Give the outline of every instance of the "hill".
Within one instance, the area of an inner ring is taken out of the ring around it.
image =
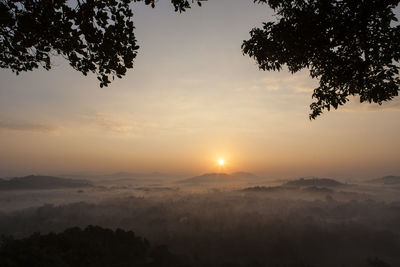
[[[268,193],[275,192],[281,192],[287,189],[287,188],[280,186],[256,186],[252,187],[249,187],[241,189],[240,191],[247,192],[270,192]]]
[[[284,184],[286,186],[305,187],[313,186],[318,187],[332,187],[344,185],[344,184],[333,179],[325,178],[300,178],[300,179],[289,181]]]
[[[179,181],[178,182],[178,183],[187,184],[196,184],[213,183],[217,181],[221,181],[226,180],[229,178],[229,175],[225,173],[209,173],[189,178]]]
[[[373,183],[389,185],[396,185],[400,184],[400,176],[385,176],[380,178],[374,179],[370,181],[369,182]]]
[[[89,187],[93,185],[87,181],[83,180],[70,179],[50,176],[30,175],[23,177],[17,177],[10,179],[0,179],[0,190],[38,190],[49,189],[68,188],[72,188]]]
[[[182,184],[191,185],[217,185],[233,183],[244,182],[249,182],[253,181],[259,177],[255,175],[247,172],[237,172],[235,173],[230,174],[224,173],[209,173],[198,176],[193,177],[178,181],[178,183]]]

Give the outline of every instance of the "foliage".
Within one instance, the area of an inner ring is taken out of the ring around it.
[[[267,3],[277,14],[277,22],[265,22],[262,28],[255,28],[250,31],[251,38],[242,43],[243,53],[255,59],[261,70],[281,70],[285,64],[293,74],[305,68],[309,69],[311,77],[319,79],[319,86],[314,89],[313,96],[315,100],[310,106],[311,110],[310,119],[314,119],[326,109],[337,108],[347,102],[350,96],[360,96],[360,102],[379,103],[390,100],[399,94],[400,25],[395,26],[396,19],[393,9],[399,5],[399,0],[252,0],[258,3]],[[116,77],[120,78],[126,74],[127,69],[132,68],[139,48],[134,34],[133,15],[130,5],[133,2],[142,2],[154,8],[156,0],[78,0],[75,7],[72,0],[0,0],[0,67],[10,69],[18,74],[22,71],[30,71],[41,66],[47,70],[51,69],[51,55],[61,55],[67,59],[72,67],[86,75],[90,72],[96,73],[101,87],[106,86]],[[170,0],[176,12],[185,12],[192,4],[187,0]],[[200,6],[202,0],[195,0]]]
[[[392,267],[389,264],[379,259],[380,258],[376,258],[374,259],[369,259],[368,262],[369,266],[372,267]]]
[[[314,90],[313,97],[317,100],[310,105],[312,112],[309,119],[315,119],[325,109],[337,108],[347,102],[349,96],[360,96],[360,102],[368,101],[381,104],[383,101],[387,101],[398,95],[400,83],[399,73],[400,43],[400,26],[393,25],[397,20],[392,10],[399,4],[400,0],[254,0],[254,2],[267,3],[276,13],[278,21],[264,23],[262,28],[255,28],[250,31],[251,38],[243,42],[242,46],[243,52],[256,60],[260,69],[265,70],[281,70],[284,64],[293,74],[305,68],[309,69],[311,77],[319,79],[319,86]]]
[[[143,0],[78,0],[75,5],[73,1],[63,0],[0,0],[0,67],[10,69],[18,75],[21,71],[30,71],[41,66],[47,70],[51,69],[51,55],[61,55],[67,59],[72,67],[86,75],[90,72],[96,73],[101,87],[106,86],[116,77],[120,78],[126,74],[127,69],[133,68],[133,62],[136,57],[139,47],[134,33],[133,14],[129,4],[133,2],[138,2]],[[177,11],[182,12],[191,7],[187,0],[170,0]],[[154,6],[154,1],[144,0],[145,4]]]
[[[58,266],[59,267],[110,267],[114,266],[123,267],[139,266],[153,267],[182,266],[177,261],[175,256],[170,253],[167,247],[163,246],[151,248],[148,241],[137,236],[131,231],[124,231],[119,229],[115,231],[93,226],[89,226],[83,230],[79,228],[70,228],[59,234],[51,233],[46,235],[34,234],[27,238],[19,240],[9,239],[4,242],[0,248],[0,266],[5,267],[23,267],[27,266],[36,267]]]

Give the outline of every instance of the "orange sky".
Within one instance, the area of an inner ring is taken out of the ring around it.
[[[308,121],[311,92],[318,82],[309,78],[306,71],[293,76],[285,71],[279,73],[259,71],[254,61],[242,55],[240,48],[241,42],[249,37],[250,29],[271,18],[269,8],[246,1],[219,0],[211,1],[184,14],[176,14],[166,0],[153,9],[138,4],[134,5],[136,32],[141,48],[133,69],[121,80],[116,81],[109,87],[100,89],[94,76],[85,77],[73,70],[61,58],[55,58],[54,68],[49,72],[42,70],[16,76],[7,70],[0,70],[0,176],[36,173],[51,174],[74,172],[110,172],[125,171],[140,172],[155,171],[193,174],[218,171],[217,160],[222,157],[227,161],[223,171],[249,171],[275,178],[311,175],[338,177],[372,177],[400,173],[399,117],[400,105],[399,98],[382,106],[358,104],[356,99],[338,111],[326,113],[315,121]]]

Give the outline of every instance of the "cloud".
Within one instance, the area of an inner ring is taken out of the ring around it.
[[[400,99],[398,96],[396,99],[386,102],[385,102],[381,105],[376,104],[372,104],[368,105],[368,111],[372,111],[387,110],[396,111],[400,111]]]
[[[0,130],[22,131],[31,132],[48,133],[53,132],[58,128],[51,125],[44,124],[40,123],[29,122],[23,121],[16,121],[12,120],[0,119]]]
[[[137,134],[138,132],[142,132],[147,129],[153,129],[158,127],[158,125],[153,123],[142,121],[134,120],[127,118],[122,117],[118,117],[102,113],[90,113],[82,115],[82,118],[90,123],[100,127],[105,130],[116,133],[131,135],[132,134]]]
[[[194,132],[192,131],[197,131],[200,126],[194,126],[184,118],[166,118],[162,119],[155,117],[144,115],[134,115],[127,113],[117,113],[113,114],[100,112],[88,112],[80,114],[81,124],[83,124],[87,127],[95,130],[123,136],[134,137],[142,137],[152,135],[164,135],[189,134]]]
[[[398,97],[390,101],[384,102],[380,105],[376,103],[367,103],[369,102],[360,103],[358,97],[350,97],[350,102],[339,108],[339,111],[344,112],[370,112],[391,111],[400,111],[400,98]]]
[[[306,73],[298,73],[300,74],[293,75],[281,76],[281,75],[265,77],[257,80],[253,80],[251,85],[245,87],[245,90],[258,91],[263,92],[267,91],[272,92],[289,93],[294,94],[292,93],[305,94],[311,94],[317,85],[316,80],[312,80]]]

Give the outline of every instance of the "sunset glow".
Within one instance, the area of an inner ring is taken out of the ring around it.
[[[50,71],[38,70],[17,75],[6,69],[0,71],[0,177],[41,173],[47,174],[137,172],[154,172],[192,174],[220,171],[229,172],[246,171],[265,175],[270,178],[292,177],[313,175],[335,177],[373,178],[383,174],[395,174],[400,172],[400,151],[398,143],[400,102],[399,97],[381,106],[358,104],[359,100],[350,98],[350,103],[336,111],[325,113],[315,121],[310,122],[308,116],[312,90],[318,86],[318,81],[311,79],[306,71],[293,75],[284,69],[280,72],[259,71],[253,59],[243,56],[240,47],[243,40],[249,38],[249,31],[261,22],[273,19],[272,12],[264,5],[256,5],[248,1],[207,1],[207,6],[194,8],[178,16],[171,9],[171,1],[159,1],[155,10],[139,4],[134,5],[136,33],[140,42],[140,51],[132,69],[121,79],[116,79],[108,88],[100,88],[95,75],[85,76],[71,68],[62,57],[54,57],[54,68]]]
[[[1,25],[0,36],[0,238],[0,262],[0,267],[50,266],[87,267],[118,266],[131,267],[174,266],[197,267],[303,266],[324,267],[400,267],[400,76],[400,1],[360,0],[300,0],[296,1],[238,0],[75,0],[53,1],[0,0]]]

